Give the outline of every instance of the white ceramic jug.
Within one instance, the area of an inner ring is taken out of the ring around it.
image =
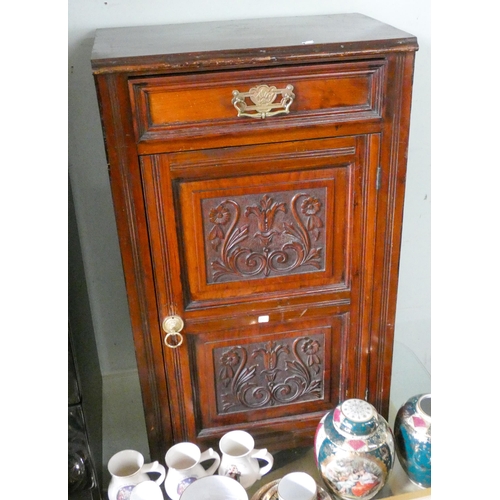
[[[147,473],[158,473],[161,475],[155,481],[159,486],[165,478],[166,471],[164,467],[156,461],[151,463],[145,464],[143,455],[139,452],[134,450],[123,450],[112,456],[108,463],[108,470],[111,475],[111,480],[108,489],[108,496],[109,500],[128,500],[134,487],[141,482],[151,480]]]
[[[167,452],[165,456],[165,462],[168,468],[167,475],[165,481],[165,489],[171,500],[178,500],[185,489],[193,482],[199,478],[212,475],[217,469],[220,463],[220,455],[211,448],[202,453],[198,446],[193,443],[187,442],[182,442],[171,447]],[[201,464],[209,460],[214,460],[214,463],[209,466],[206,470]]]
[[[249,487],[270,471],[273,465],[273,456],[265,449],[254,449],[254,439],[249,433],[239,430],[227,432],[221,439],[219,443],[220,450],[222,453],[221,463],[219,469],[219,475],[228,476],[238,481],[245,488]],[[259,465],[258,458],[268,462],[265,466],[261,467]]]

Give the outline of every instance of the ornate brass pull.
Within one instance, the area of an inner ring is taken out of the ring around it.
[[[253,87],[247,92],[240,92],[234,89],[232,103],[238,112],[238,116],[246,116],[254,118],[262,119],[282,113],[289,114],[289,109],[295,97],[293,91],[294,87],[289,84],[283,89],[278,89],[274,86],[260,85]],[[249,98],[254,105],[247,104],[245,98]],[[280,101],[275,101],[278,95],[282,96]]]
[[[162,328],[167,334],[164,339],[165,345],[170,348],[178,348],[183,342],[183,337],[180,333],[184,327],[184,323],[182,319],[178,315],[173,315],[165,318],[162,324]]]

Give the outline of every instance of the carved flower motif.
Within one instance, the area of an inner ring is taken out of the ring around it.
[[[319,216],[316,215],[321,209],[322,204],[318,199],[313,197],[309,197],[302,202],[301,206],[301,210],[304,215],[307,216],[307,230],[312,231],[316,241],[319,237],[319,228],[323,227],[323,223]]]
[[[212,223],[217,224],[224,225],[228,222],[230,218],[230,214],[229,210],[225,208],[223,204],[222,204],[217,207],[211,209],[209,215],[209,219]]]
[[[253,358],[260,356],[262,356],[265,369],[261,372],[266,375],[268,381],[273,382],[275,379],[277,374],[280,370],[278,367],[278,359],[281,354],[289,353],[289,348],[285,345],[277,345],[274,341],[270,341],[265,344],[266,347],[255,350],[252,355]]]
[[[219,374],[221,380],[226,387],[229,384],[234,375],[233,367],[236,367],[240,361],[240,357],[237,352],[233,351],[228,351],[222,355],[221,359],[221,363],[222,367]]]
[[[209,219],[214,225],[210,231],[209,235],[209,239],[214,250],[218,250],[217,249],[220,243],[225,237],[224,232],[222,228],[223,225],[227,224],[231,216],[229,209],[225,208],[224,203],[222,203],[215,208],[212,208],[209,213]]]
[[[264,195],[260,202],[259,206],[248,206],[245,212],[245,216],[253,215],[257,216],[259,232],[267,236],[267,232],[271,230],[274,225],[274,220],[276,216],[277,212],[281,212],[286,213],[286,207],[285,203],[280,203],[274,202],[272,198],[267,195]]]
[[[302,350],[307,356],[307,363],[309,367],[315,365],[320,364],[320,359],[317,354],[320,348],[320,344],[316,341],[311,339],[307,339],[302,346]]]
[[[234,351],[229,351],[225,353],[224,353],[221,359],[222,364],[228,366],[232,367],[237,366],[240,360],[240,357],[238,353]]]
[[[318,199],[313,197],[309,197],[303,201],[301,205],[301,209],[303,214],[309,216],[315,215],[320,211],[321,207],[321,203]]]

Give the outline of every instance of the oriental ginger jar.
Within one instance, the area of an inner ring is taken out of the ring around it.
[[[385,420],[370,403],[359,399],[349,399],[339,404],[336,408],[325,415],[318,424],[315,437],[315,453],[318,470],[327,488],[336,496],[343,499],[363,499],[367,500],[375,496],[383,487],[394,464],[395,451],[393,434]]]
[[[431,394],[420,394],[409,399],[399,410],[396,416],[394,426],[394,430],[396,450],[399,460],[403,469],[413,483],[426,488],[431,486]]]

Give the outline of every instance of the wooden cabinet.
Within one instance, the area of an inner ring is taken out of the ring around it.
[[[393,337],[414,56],[418,46],[415,37],[362,15],[352,14],[97,30],[92,61],[102,119],[151,453],[159,459],[173,442],[188,440],[212,447],[226,430],[243,427],[255,436],[257,444],[273,450],[312,443],[315,428],[322,415],[344,398],[367,398],[384,416],[388,413]]]

